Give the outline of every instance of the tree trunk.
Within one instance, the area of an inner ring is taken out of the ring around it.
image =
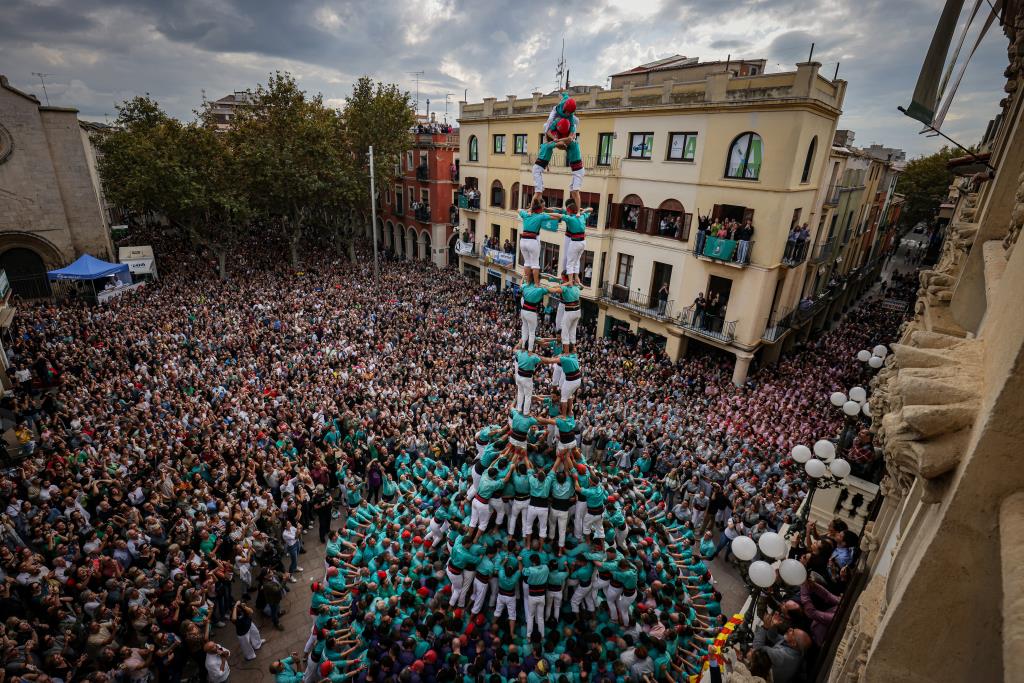
[[[299,256],[298,252],[299,236],[298,234],[292,236],[290,243],[291,265],[295,268],[299,268]]]
[[[221,249],[217,251],[217,255],[219,268],[219,276],[221,281],[227,281],[226,264],[226,249]]]
[[[355,246],[355,240],[350,240],[348,244],[348,255],[350,262],[355,263],[356,259],[355,249],[354,244]]]

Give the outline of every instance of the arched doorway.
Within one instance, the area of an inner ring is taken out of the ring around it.
[[[425,260],[431,260],[431,238],[428,230],[424,230],[421,234],[421,258]]]
[[[397,236],[398,238],[396,250],[396,254],[400,257],[404,258],[406,254],[406,232],[405,228],[402,224],[398,224],[398,232]]]
[[[619,229],[630,230],[639,230],[642,223],[642,218],[644,206],[642,200],[636,194],[630,194],[623,198],[620,207],[620,219],[618,223],[613,226]]]
[[[421,258],[420,247],[420,242],[417,231],[413,228],[410,228],[410,235],[411,245],[410,254],[412,259],[415,260]]]
[[[458,262],[458,256],[456,250],[456,244],[458,240],[458,234],[453,234],[448,243],[447,262],[447,266],[457,268]]]
[[[520,209],[520,184],[517,182],[511,185],[509,209],[513,211]]]
[[[51,295],[46,266],[42,256],[32,249],[25,247],[14,247],[4,252],[0,257],[0,267],[6,272],[13,294],[26,299],[45,298]]]

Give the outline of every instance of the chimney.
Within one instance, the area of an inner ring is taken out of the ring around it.
[[[814,90],[814,84],[820,68],[822,66],[820,62],[811,62],[798,63],[792,91],[793,96],[809,98]]]

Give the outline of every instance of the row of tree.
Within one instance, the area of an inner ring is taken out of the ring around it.
[[[395,86],[359,79],[342,110],[326,106],[321,95],[312,96],[301,90],[290,74],[278,72],[248,94],[248,103],[236,107],[228,129],[218,129],[212,105],[207,104],[187,123],[168,116],[149,95],[128,100],[119,106],[116,126],[95,140],[100,151],[99,170],[109,201],[140,216],[162,215],[217,254],[221,278],[226,277],[226,257],[241,232],[257,224],[288,239],[293,265],[298,265],[300,246],[305,238],[326,239],[352,258],[355,238],[370,222],[368,147],[374,145],[376,188],[390,187],[402,153],[410,147],[415,116],[409,94]]]

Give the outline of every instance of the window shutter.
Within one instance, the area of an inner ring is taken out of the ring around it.
[[[613,203],[609,205],[610,209],[607,214],[606,228],[618,228],[621,226],[622,214],[621,204]]]
[[[718,204],[715,204],[712,209],[711,218],[713,222],[721,219],[722,211],[722,206]]]
[[[690,234],[693,215],[692,213],[685,213],[684,216],[682,228],[681,235],[679,235],[679,239],[684,242],[688,241]]]
[[[744,207],[743,218],[743,222],[752,221],[754,213],[754,209],[748,207]]]

